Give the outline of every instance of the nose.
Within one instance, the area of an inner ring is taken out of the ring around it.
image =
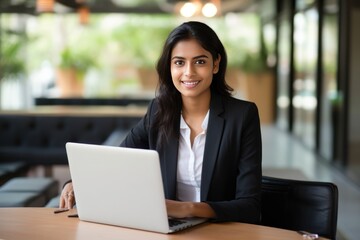
[[[190,64],[186,64],[185,68],[185,72],[184,73],[186,77],[190,77],[190,76],[194,75],[194,67]]]

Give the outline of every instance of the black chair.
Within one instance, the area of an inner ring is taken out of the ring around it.
[[[336,185],[332,183],[326,182],[305,181],[285,179],[263,176],[262,181],[262,212],[261,223],[262,225],[298,231],[299,230],[307,231],[312,233],[316,233],[320,236],[336,240],[338,205],[338,189]]]

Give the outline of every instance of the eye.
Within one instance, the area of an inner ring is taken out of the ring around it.
[[[184,65],[184,61],[180,60],[176,60],[172,62],[175,63],[173,64],[180,66]]]
[[[197,59],[195,63],[198,64],[204,64],[207,62],[203,59],[198,59],[198,61]]]

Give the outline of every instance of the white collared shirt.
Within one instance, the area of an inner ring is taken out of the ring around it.
[[[208,111],[203,121],[202,126],[203,131],[195,137],[193,144],[191,147],[190,134],[191,130],[181,115],[180,122],[180,130],[179,149],[178,153],[177,174],[177,198],[181,201],[185,201],[200,202],[200,193],[201,179],[203,160],[206,136],[207,126],[208,128],[209,111]]]

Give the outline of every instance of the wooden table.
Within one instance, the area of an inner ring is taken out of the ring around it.
[[[48,239],[54,240],[59,239],[63,240],[74,239],[99,239],[103,240],[110,239],[119,239],[130,240],[134,239],[161,240],[167,239],[176,240],[186,239],[187,240],[242,240],[277,240],[281,239],[292,240],[303,240],[302,236],[293,231],[286,230],[256,225],[240,223],[207,223],[173,234],[163,234],[112,226],[81,221],[77,218],[69,218],[68,215],[72,214],[76,211],[74,210],[57,214],[53,213],[54,209],[50,208],[0,208],[0,239],[12,240],[21,239],[33,240]]]
[[[3,115],[32,116],[94,116],[92,117],[101,116],[116,116],[123,117],[121,116],[136,117],[142,117],[146,113],[147,107],[145,106],[39,106],[31,109],[17,110],[0,110],[0,116]]]

